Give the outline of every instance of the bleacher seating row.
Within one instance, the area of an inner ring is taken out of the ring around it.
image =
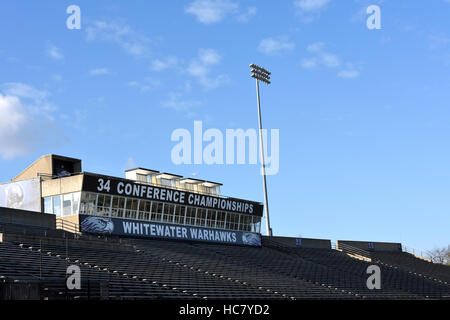
[[[376,253],[371,262],[355,259],[340,251],[331,249],[311,249],[282,246],[265,237],[261,248],[191,242],[144,239],[113,239],[107,242],[102,238],[86,235],[73,236],[64,231],[2,224],[0,232],[6,235],[0,245],[0,282],[40,282],[40,299],[238,299],[282,299],[286,300],[307,299],[450,299],[449,270],[444,266],[426,266],[410,257],[401,255],[392,256]],[[67,267],[74,264],[80,266],[82,279],[82,290],[68,291],[65,285]],[[381,290],[369,290],[366,285],[368,265],[378,263],[381,269],[382,286]],[[421,267],[422,273],[415,272]]]
[[[411,254],[406,252],[372,252],[371,257],[373,261],[378,261],[396,267],[402,268],[410,272],[415,274],[424,276],[438,282],[444,282],[450,285],[450,266],[447,266],[426,261]]]
[[[445,283],[433,281],[427,278],[417,274],[413,274],[402,268],[396,266],[392,267],[380,261],[373,260],[370,262],[352,258],[345,253],[337,250],[327,249],[289,248],[285,247],[281,247],[266,238],[264,238],[266,247],[272,247],[282,251],[288,254],[294,255],[303,260],[311,262],[325,267],[332,272],[332,276],[328,276],[327,281],[332,285],[348,290],[352,290],[368,297],[386,299],[384,298],[407,299],[440,298],[448,296],[450,286]],[[381,276],[382,290],[368,290],[366,284],[365,280],[368,276],[366,272],[368,267],[373,264],[380,266]],[[402,252],[392,254],[402,254]]]

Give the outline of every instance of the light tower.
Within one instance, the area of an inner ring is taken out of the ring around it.
[[[256,78],[257,100],[258,111],[259,129],[260,150],[260,154],[262,165],[263,186],[264,192],[264,203],[266,218],[266,232],[268,236],[272,236],[272,230],[270,226],[269,212],[267,191],[266,174],[265,168],[264,149],[262,135],[262,126],[261,113],[260,102],[259,83],[260,80],[268,85],[270,84],[270,72],[263,68],[254,64],[250,64],[251,72],[251,77]]]

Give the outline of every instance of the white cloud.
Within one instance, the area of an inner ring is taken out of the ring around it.
[[[221,54],[216,50],[208,48],[206,49],[199,49],[197,56],[191,59],[187,63],[173,56],[169,56],[165,58],[155,59],[152,61],[150,69],[156,72],[161,72],[170,69],[174,69],[181,75],[192,77],[203,87],[207,89],[211,89],[216,88],[223,84],[227,83],[229,80],[228,76],[221,74],[217,75],[213,75],[213,69],[219,65],[222,60]],[[128,86],[140,87],[144,89],[139,82],[129,82]],[[190,91],[192,87],[190,82],[186,81],[186,90]]]
[[[350,21],[354,23],[360,23],[366,21],[367,17],[367,7],[369,6],[362,6],[351,16]]]
[[[192,61],[188,67],[187,70],[189,74],[195,77],[204,77],[208,74],[209,70],[209,68],[201,63],[200,61],[196,60],[194,61]]]
[[[322,42],[317,42],[307,46],[307,51],[313,54],[313,56],[309,58],[305,58],[301,60],[302,67],[310,69],[319,66],[324,66],[330,68],[335,68],[340,66],[341,62],[338,56],[324,50],[325,44]]]
[[[219,87],[229,82],[229,77],[225,75],[219,75],[215,77],[205,77],[199,78],[199,82],[204,88],[209,89],[214,89]]]
[[[429,49],[431,50],[435,50],[439,49],[444,48],[449,45],[450,45],[450,37],[440,34],[439,35],[435,34],[430,34],[429,36],[428,34]]]
[[[6,95],[15,96],[22,98],[29,99],[35,102],[35,103],[40,104],[49,97],[49,93],[46,91],[39,90],[23,83],[18,83],[12,82],[10,83],[5,83],[1,85],[2,90]]]
[[[251,17],[255,16],[257,12],[257,8],[255,7],[248,7],[246,11],[237,15],[236,17],[239,22],[248,22],[251,18]]]
[[[323,48],[326,45],[322,42],[317,42],[312,44],[311,44],[307,46],[307,51],[314,53],[321,52]]]
[[[320,10],[324,8],[329,2],[331,0],[298,0],[300,1],[295,1],[295,6],[296,6],[300,9],[307,12]]]
[[[188,66],[186,70],[188,74],[198,79],[199,83],[204,87],[208,89],[216,88],[224,83],[228,82],[228,77],[224,75],[219,75],[215,77],[210,77],[211,69],[212,67],[220,63],[222,57],[216,50],[212,49],[200,49],[199,54],[197,58],[192,60]]]
[[[324,65],[331,68],[339,67],[341,63],[339,57],[334,54],[328,53],[322,53],[321,58]]]
[[[143,93],[148,92],[153,90],[161,84],[162,83],[158,80],[157,80],[150,78],[146,78],[143,82],[135,81],[131,81],[126,84],[130,87],[133,87],[138,89]]]
[[[159,72],[163,71],[167,69],[174,68],[178,65],[178,59],[175,57],[174,57],[171,56],[164,59],[154,59],[152,62],[151,69],[154,71]]]
[[[26,117],[25,117],[21,103],[18,97],[10,96],[4,96],[0,93],[0,115],[1,113],[0,122],[0,136],[2,136],[8,132],[16,132],[25,122]]]
[[[267,38],[262,40],[259,45],[258,48],[259,51],[270,55],[277,55],[285,53],[292,51],[295,47],[295,43],[291,42],[287,37],[280,37],[276,38]]]
[[[360,74],[360,72],[356,70],[343,70],[338,73],[339,78],[340,77],[346,79],[352,79],[358,77]]]
[[[211,24],[220,22],[228,16],[233,16],[240,22],[247,22],[250,18],[256,14],[256,7],[248,7],[246,10],[242,11],[238,3],[230,0],[195,0],[188,5],[185,10],[186,13],[194,15],[198,21],[204,24]]]
[[[365,24],[368,17],[367,10],[367,8],[371,5],[376,5],[380,6],[383,4],[384,0],[354,0],[355,3],[357,7],[357,11],[353,13],[350,19],[350,22],[354,23],[358,23],[358,24],[363,22],[365,26]]]
[[[46,51],[46,55],[55,60],[63,60],[64,58],[64,56],[59,48],[54,45],[50,43],[47,46]]]
[[[51,120],[53,120],[53,112],[57,109],[54,105],[48,101],[50,95],[48,91],[39,90],[33,87],[23,83],[18,83],[12,82],[10,83],[4,83],[0,85],[0,90],[1,88],[5,95],[15,96],[25,101],[29,111]]]
[[[61,142],[62,136],[61,131],[56,124],[52,112],[56,109],[50,104],[46,100],[49,94],[22,83],[7,83],[0,86],[2,92],[0,92],[0,156],[9,159],[28,154],[45,146],[50,145],[53,147]]]
[[[196,16],[197,20],[202,23],[207,24],[215,23],[220,21],[227,15],[231,13],[235,13],[238,9],[239,5],[237,3],[227,0],[196,0],[190,4],[186,9],[186,13],[192,14]]]
[[[306,69],[310,69],[314,68],[318,66],[319,62],[317,58],[303,58],[301,61],[301,66]]]
[[[307,23],[311,22],[326,8],[330,1],[331,0],[297,0],[299,1],[294,1],[294,5],[297,10],[297,12],[303,22]]]
[[[4,96],[0,93],[0,155],[5,158],[10,159],[27,153],[31,147],[30,143],[25,138],[28,134],[23,131],[27,129],[27,124],[30,122],[18,97],[10,96]],[[24,135],[24,137],[20,136]]]
[[[134,30],[129,26],[123,23],[100,21],[96,21],[86,28],[86,37],[89,42],[99,40],[114,43],[118,45],[129,54],[136,57],[140,57],[148,54],[150,41],[148,37]]]
[[[214,65],[220,63],[220,62],[222,58],[221,56],[216,50],[212,49],[200,49],[199,55],[200,59],[200,60],[205,66]]]
[[[169,92],[167,99],[161,103],[161,107],[173,110],[177,112],[184,113],[187,117],[191,119],[197,116],[197,109],[202,106],[203,102],[198,100],[194,100],[185,97],[192,92],[192,87],[189,81],[186,81],[182,88],[180,88],[176,91]]]
[[[77,108],[73,110],[73,115],[68,117],[69,121],[69,125],[78,130],[85,130],[85,126],[84,125],[89,116],[88,109],[86,108]]]
[[[202,102],[193,100],[188,100],[184,99],[183,94],[178,92],[170,92],[167,100],[162,103],[162,107],[174,110],[178,112],[184,112],[188,118],[193,118],[196,114],[195,109],[201,106]]]
[[[91,69],[89,73],[92,76],[107,75],[111,73],[109,71],[108,68],[97,68],[95,69]]]
[[[312,56],[305,58],[301,59],[300,64],[302,68],[307,69],[314,69],[319,67],[323,67],[331,69],[339,68],[338,77],[348,79],[352,79],[357,78],[360,74],[359,68],[352,63],[347,62],[343,63],[340,58],[336,54],[326,51],[325,47],[325,43],[321,42],[317,42],[311,44],[307,46],[307,50]]]

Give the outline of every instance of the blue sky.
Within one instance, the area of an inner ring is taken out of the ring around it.
[[[272,71],[272,85],[261,87],[263,127],[280,130],[280,168],[278,174],[268,177],[269,205],[275,235],[354,240],[393,241],[424,250],[450,243],[450,1],[306,0],[288,1],[224,0],[158,1],[20,1],[3,2],[0,9],[0,181],[7,181],[41,155],[52,153],[82,158],[85,171],[124,176],[123,169],[137,166],[222,182],[224,195],[263,201],[262,183],[258,165],[174,165],[171,160],[171,133],[178,128],[193,130],[193,120],[202,120],[204,129],[258,128],[255,83],[249,76],[249,63],[256,63]],[[81,8],[81,30],[68,30],[66,8],[74,3]],[[366,8],[374,4],[381,8],[381,30],[368,30]]]

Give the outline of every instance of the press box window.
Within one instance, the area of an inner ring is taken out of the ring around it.
[[[54,214],[58,217],[62,216],[61,215],[61,202],[59,194],[58,196],[54,196],[52,197],[53,209],[53,214]]]
[[[48,214],[52,214],[53,212],[52,204],[51,199],[51,197],[46,197],[48,198],[44,198],[44,213]]]
[[[66,194],[62,196],[63,200],[63,216],[67,216],[72,215],[72,194]]]

